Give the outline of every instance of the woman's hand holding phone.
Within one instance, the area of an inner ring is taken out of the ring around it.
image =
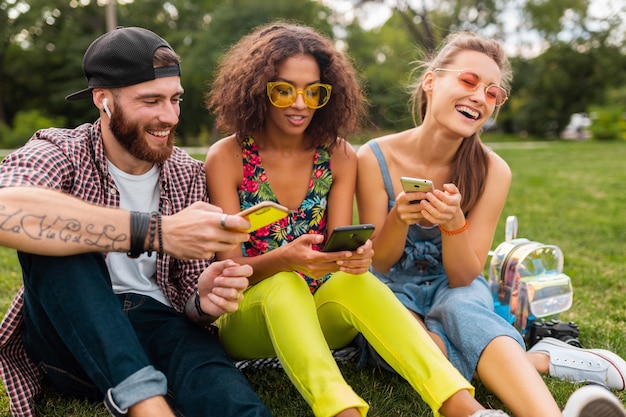
[[[350,257],[339,259],[336,263],[341,271],[352,274],[361,274],[367,272],[372,263],[372,260],[374,253],[372,246],[372,241],[368,239],[365,243],[359,246],[358,250],[352,251]]]
[[[338,253],[350,251],[350,256],[335,260],[341,271],[353,274],[358,274],[366,272],[371,264],[373,255],[372,244],[369,238],[374,230],[374,225],[370,224],[360,224],[337,227],[332,231],[325,244],[322,251],[328,253]],[[359,252],[355,252],[360,248],[363,248]]]
[[[296,270],[314,278],[320,278],[329,273],[341,271],[353,274],[365,273],[369,268],[373,255],[372,242],[366,237],[364,242],[357,241],[352,243],[354,250],[346,249],[341,249],[331,252],[327,252],[314,249],[314,246],[323,246],[323,234],[304,234],[275,250],[281,253],[281,258],[287,263],[286,268],[290,270]],[[337,236],[350,238],[354,240],[356,236],[349,236],[349,231],[340,231]],[[357,248],[363,248],[357,252]]]
[[[327,252],[346,251],[355,251],[359,247],[366,243],[366,242],[374,231],[374,225],[370,224],[360,224],[358,225],[351,225],[338,227],[333,230],[328,238],[326,243],[321,251]]]
[[[320,278],[329,273],[335,272],[340,269],[337,264],[338,259],[346,255],[335,253],[324,253],[314,248],[323,244],[324,235],[318,234],[306,233],[273,251],[280,254],[280,257],[286,265],[281,269],[297,271],[314,278]]]
[[[455,230],[463,225],[465,217],[461,208],[462,197],[458,189],[455,184],[443,184],[443,189],[434,193],[433,199],[421,204],[424,206],[423,217],[431,223],[440,225],[449,230]],[[453,224],[448,223],[453,222]]]
[[[431,180],[416,178],[402,176],[401,179],[402,188],[405,193],[411,193],[420,192],[425,193],[434,191],[434,187]],[[413,204],[417,204],[422,199],[411,200]]]
[[[426,199],[426,193],[435,191],[432,181],[424,179],[409,177],[401,177],[401,181],[403,192],[398,194],[395,199],[396,203],[395,211],[402,222],[408,225],[415,224],[424,218],[423,213],[424,208],[421,202]]]
[[[460,208],[461,200],[461,196],[457,187],[453,184],[444,184],[442,190],[434,190],[434,188],[428,191],[423,187],[433,187],[430,181],[419,179],[409,179],[410,181],[403,177],[403,189],[407,190],[417,188],[423,188],[420,192],[432,192],[430,199],[424,199],[417,201],[411,201],[410,192],[401,193],[396,196],[396,205],[395,209],[401,221],[407,224],[414,224],[424,219],[431,224],[438,224],[443,225],[457,217],[464,218],[463,214]],[[413,185],[405,186],[409,182]]]

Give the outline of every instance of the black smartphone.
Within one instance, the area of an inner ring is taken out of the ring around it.
[[[322,250],[325,252],[333,252],[345,250],[353,251],[364,244],[374,231],[374,225],[370,224],[360,224],[358,225],[352,225],[336,227],[332,232]]]

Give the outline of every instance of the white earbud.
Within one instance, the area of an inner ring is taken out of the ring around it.
[[[108,117],[111,118],[111,113],[110,109],[109,109],[107,104],[108,100],[107,98],[104,98],[102,101],[103,108]]]

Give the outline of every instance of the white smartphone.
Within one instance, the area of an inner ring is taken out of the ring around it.
[[[401,181],[402,187],[405,192],[431,192],[435,189],[431,180],[416,178],[402,176]],[[413,200],[410,204],[417,204],[421,200]]]
[[[432,181],[425,179],[406,177],[402,176],[401,179],[402,187],[405,192],[430,192],[434,190]]]
[[[250,222],[251,226],[246,232],[249,233],[275,222],[285,217],[289,214],[289,210],[285,207],[274,202],[269,201],[265,201],[241,211],[237,215],[245,218]]]
[[[333,252],[346,250],[353,251],[364,244],[374,231],[374,225],[370,224],[360,224],[358,225],[352,225],[336,227],[332,232],[322,250],[324,252]]]

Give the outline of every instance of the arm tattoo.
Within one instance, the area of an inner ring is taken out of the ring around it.
[[[117,232],[115,225],[109,223],[100,228],[91,223],[83,224],[77,219],[67,219],[59,216],[53,218],[46,215],[30,214],[25,213],[20,209],[12,213],[7,213],[5,206],[0,206],[0,233],[9,233],[18,234],[35,241],[45,241],[84,245],[108,252],[115,251],[124,251],[128,247],[122,247],[121,243],[128,240],[128,234]]]

